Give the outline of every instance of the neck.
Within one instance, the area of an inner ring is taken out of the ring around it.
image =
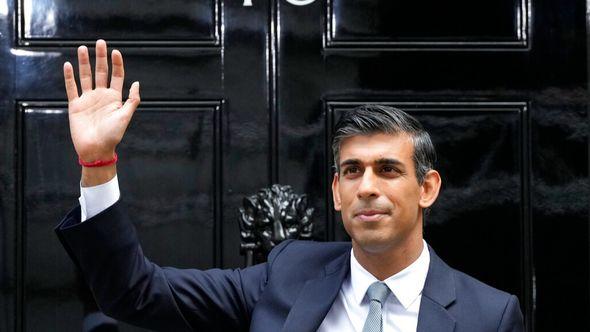
[[[379,280],[383,281],[401,271],[418,259],[422,252],[424,244],[421,236],[409,239],[401,245],[395,246],[379,251],[369,251],[365,250],[353,241],[353,253],[360,265]]]

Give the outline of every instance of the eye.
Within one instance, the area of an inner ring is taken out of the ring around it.
[[[381,172],[393,172],[397,170],[394,167],[390,166],[383,166],[381,170],[383,171]]]
[[[381,167],[381,172],[389,175],[396,176],[402,173],[401,172],[401,171],[397,168],[393,166],[389,165],[385,165]]]
[[[360,171],[359,167],[355,166],[351,166],[344,169],[343,172],[344,175],[358,173]]]

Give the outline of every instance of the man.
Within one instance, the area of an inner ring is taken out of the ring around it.
[[[431,206],[437,198],[441,184],[440,174],[433,168],[435,153],[429,136],[415,119],[400,110],[379,106],[360,107],[344,115],[337,125],[333,147],[336,169],[332,185],[334,203],[352,240],[352,244],[285,241],[270,253],[267,263],[236,270],[185,270],[158,267],[144,257],[132,224],[120,203],[116,174],[116,149],[139,102],[139,83],[132,84],[128,100],[122,105],[123,64],[120,52],[112,51],[112,80],[107,89],[108,68],[106,43],[99,39],[96,46],[96,88],[92,89],[92,76],[86,47],[80,47],[78,53],[82,93],[79,97],[71,63],[64,66],[72,138],[82,166],[80,206],[71,211],[57,228],[57,233],[69,254],[82,271],[101,309],[112,317],[141,326],[164,331],[212,330],[227,331],[442,331],[523,331],[522,315],[516,297],[495,289],[447,266],[422,239],[423,211]]]

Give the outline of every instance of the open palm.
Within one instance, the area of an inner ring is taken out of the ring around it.
[[[93,79],[87,47],[83,46],[78,47],[78,58],[80,83],[83,94],[79,95],[72,65],[68,61],[64,65],[64,76],[67,95],[70,130],[75,149],[79,157],[84,161],[107,160],[112,159],[116,146],[121,140],[130,121],[132,116],[140,102],[139,87],[138,81],[132,84],[127,101],[122,104],[122,91],[124,79],[124,69],[122,56],[120,52],[115,50],[111,53],[112,65],[111,85],[107,87],[108,74],[107,46],[105,41],[97,40],[96,46],[95,88],[93,88]]]

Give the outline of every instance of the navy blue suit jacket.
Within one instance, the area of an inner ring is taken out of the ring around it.
[[[161,267],[149,261],[143,254],[134,227],[119,202],[98,215],[80,224],[80,207],[71,210],[55,230],[70,256],[83,273],[92,290],[99,307],[107,314],[122,321],[156,330],[167,331],[284,331],[301,332],[317,330],[338,294],[342,283],[349,272],[350,243],[326,243],[299,241],[286,241],[277,246],[269,255],[268,262],[244,269],[228,270],[212,269],[207,271]],[[422,295],[417,328],[418,332],[472,332],[523,331],[522,315],[516,297],[495,289],[449,267],[429,247],[431,256],[429,269]]]

